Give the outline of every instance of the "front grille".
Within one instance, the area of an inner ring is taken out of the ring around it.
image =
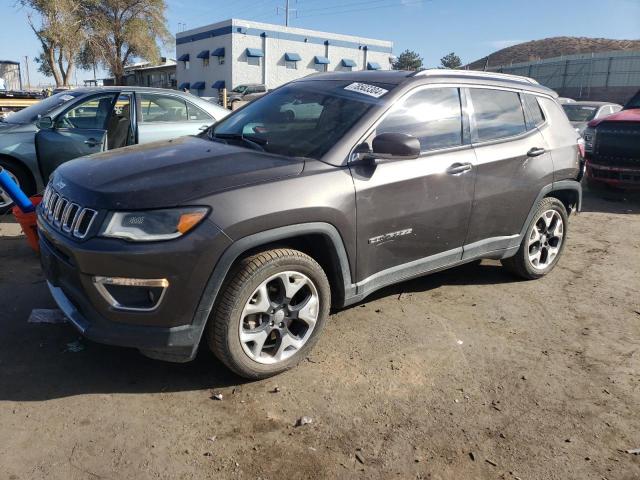
[[[640,124],[628,122],[604,122],[597,127],[593,157],[598,164],[623,167],[640,167]]]
[[[93,222],[97,215],[97,211],[92,209],[83,207],[62,196],[49,184],[45,190],[41,205],[41,215],[51,226],[76,238],[83,239],[87,236]]]

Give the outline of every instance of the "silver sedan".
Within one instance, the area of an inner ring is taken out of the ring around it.
[[[0,122],[0,164],[29,196],[42,189],[49,176],[60,164],[78,157],[131,145],[171,139],[182,136],[198,134],[228,114],[228,110],[191,94],[172,90],[134,87],[100,87],[77,89],[61,92],[21,111],[11,114]],[[0,213],[11,205],[11,200],[0,188]]]

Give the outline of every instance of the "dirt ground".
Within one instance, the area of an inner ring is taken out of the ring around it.
[[[35,257],[6,216],[0,230],[0,479],[15,479],[394,478],[451,479],[640,479],[640,456],[624,452],[640,446],[640,197],[623,195],[607,200],[586,194],[583,214],[572,217],[567,247],[557,269],[542,281],[519,282],[502,270],[497,262],[484,261],[387,288],[360,305],[333,314],[314,352],[295,370],[265,381],[247,383],[227,372],[210,354],[203,353],[191,364],[170,364],[147,359],[134,350],[103,346],[81,340],[82,351],[69,351],[66,345],[80,338],[70,325],[41,325],[26,323],[33,308],[54,308]],[[297,418],[309,416],[313,423],[295,428]],[[212,399],[213,393],[223,393],[223,401]]]

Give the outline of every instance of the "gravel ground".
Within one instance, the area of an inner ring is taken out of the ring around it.
[[[623,194],[607,200],[586,195],[584,212],[571,218],[568,245],[556,270],[546,278],[531,283],[516,280],[491,261],[461,267],[384,289],[361,305],[334,313],[312,355],[290,372],[265,381],[247,383],[227,372],[210,354],[203,352],[194,363],[179,365],[149,360],[132,350],[103,346],[80,340],[81,352],[67,347],[80,338],[70,325],[32,325],[26,322],[33,308],[54,308],[35,257],[6,216],[0,228],[0,479],[132,479],[275,478],[574,479],[640,479],[640,456],[624,452],[640,446],[640,197]],[[309,416],[313,423],[294,427],[301,416]],[[221,392],[223,400],[211,398]]]

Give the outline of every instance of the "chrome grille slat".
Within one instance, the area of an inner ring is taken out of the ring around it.
[[[84,239],[88,234],[98,214],[96,210],[84,207],[67,199],[54,190],[51,185],[48,185],[44,193],[41,210],[42,217],[51,225],[61,231],[79,239]]]

